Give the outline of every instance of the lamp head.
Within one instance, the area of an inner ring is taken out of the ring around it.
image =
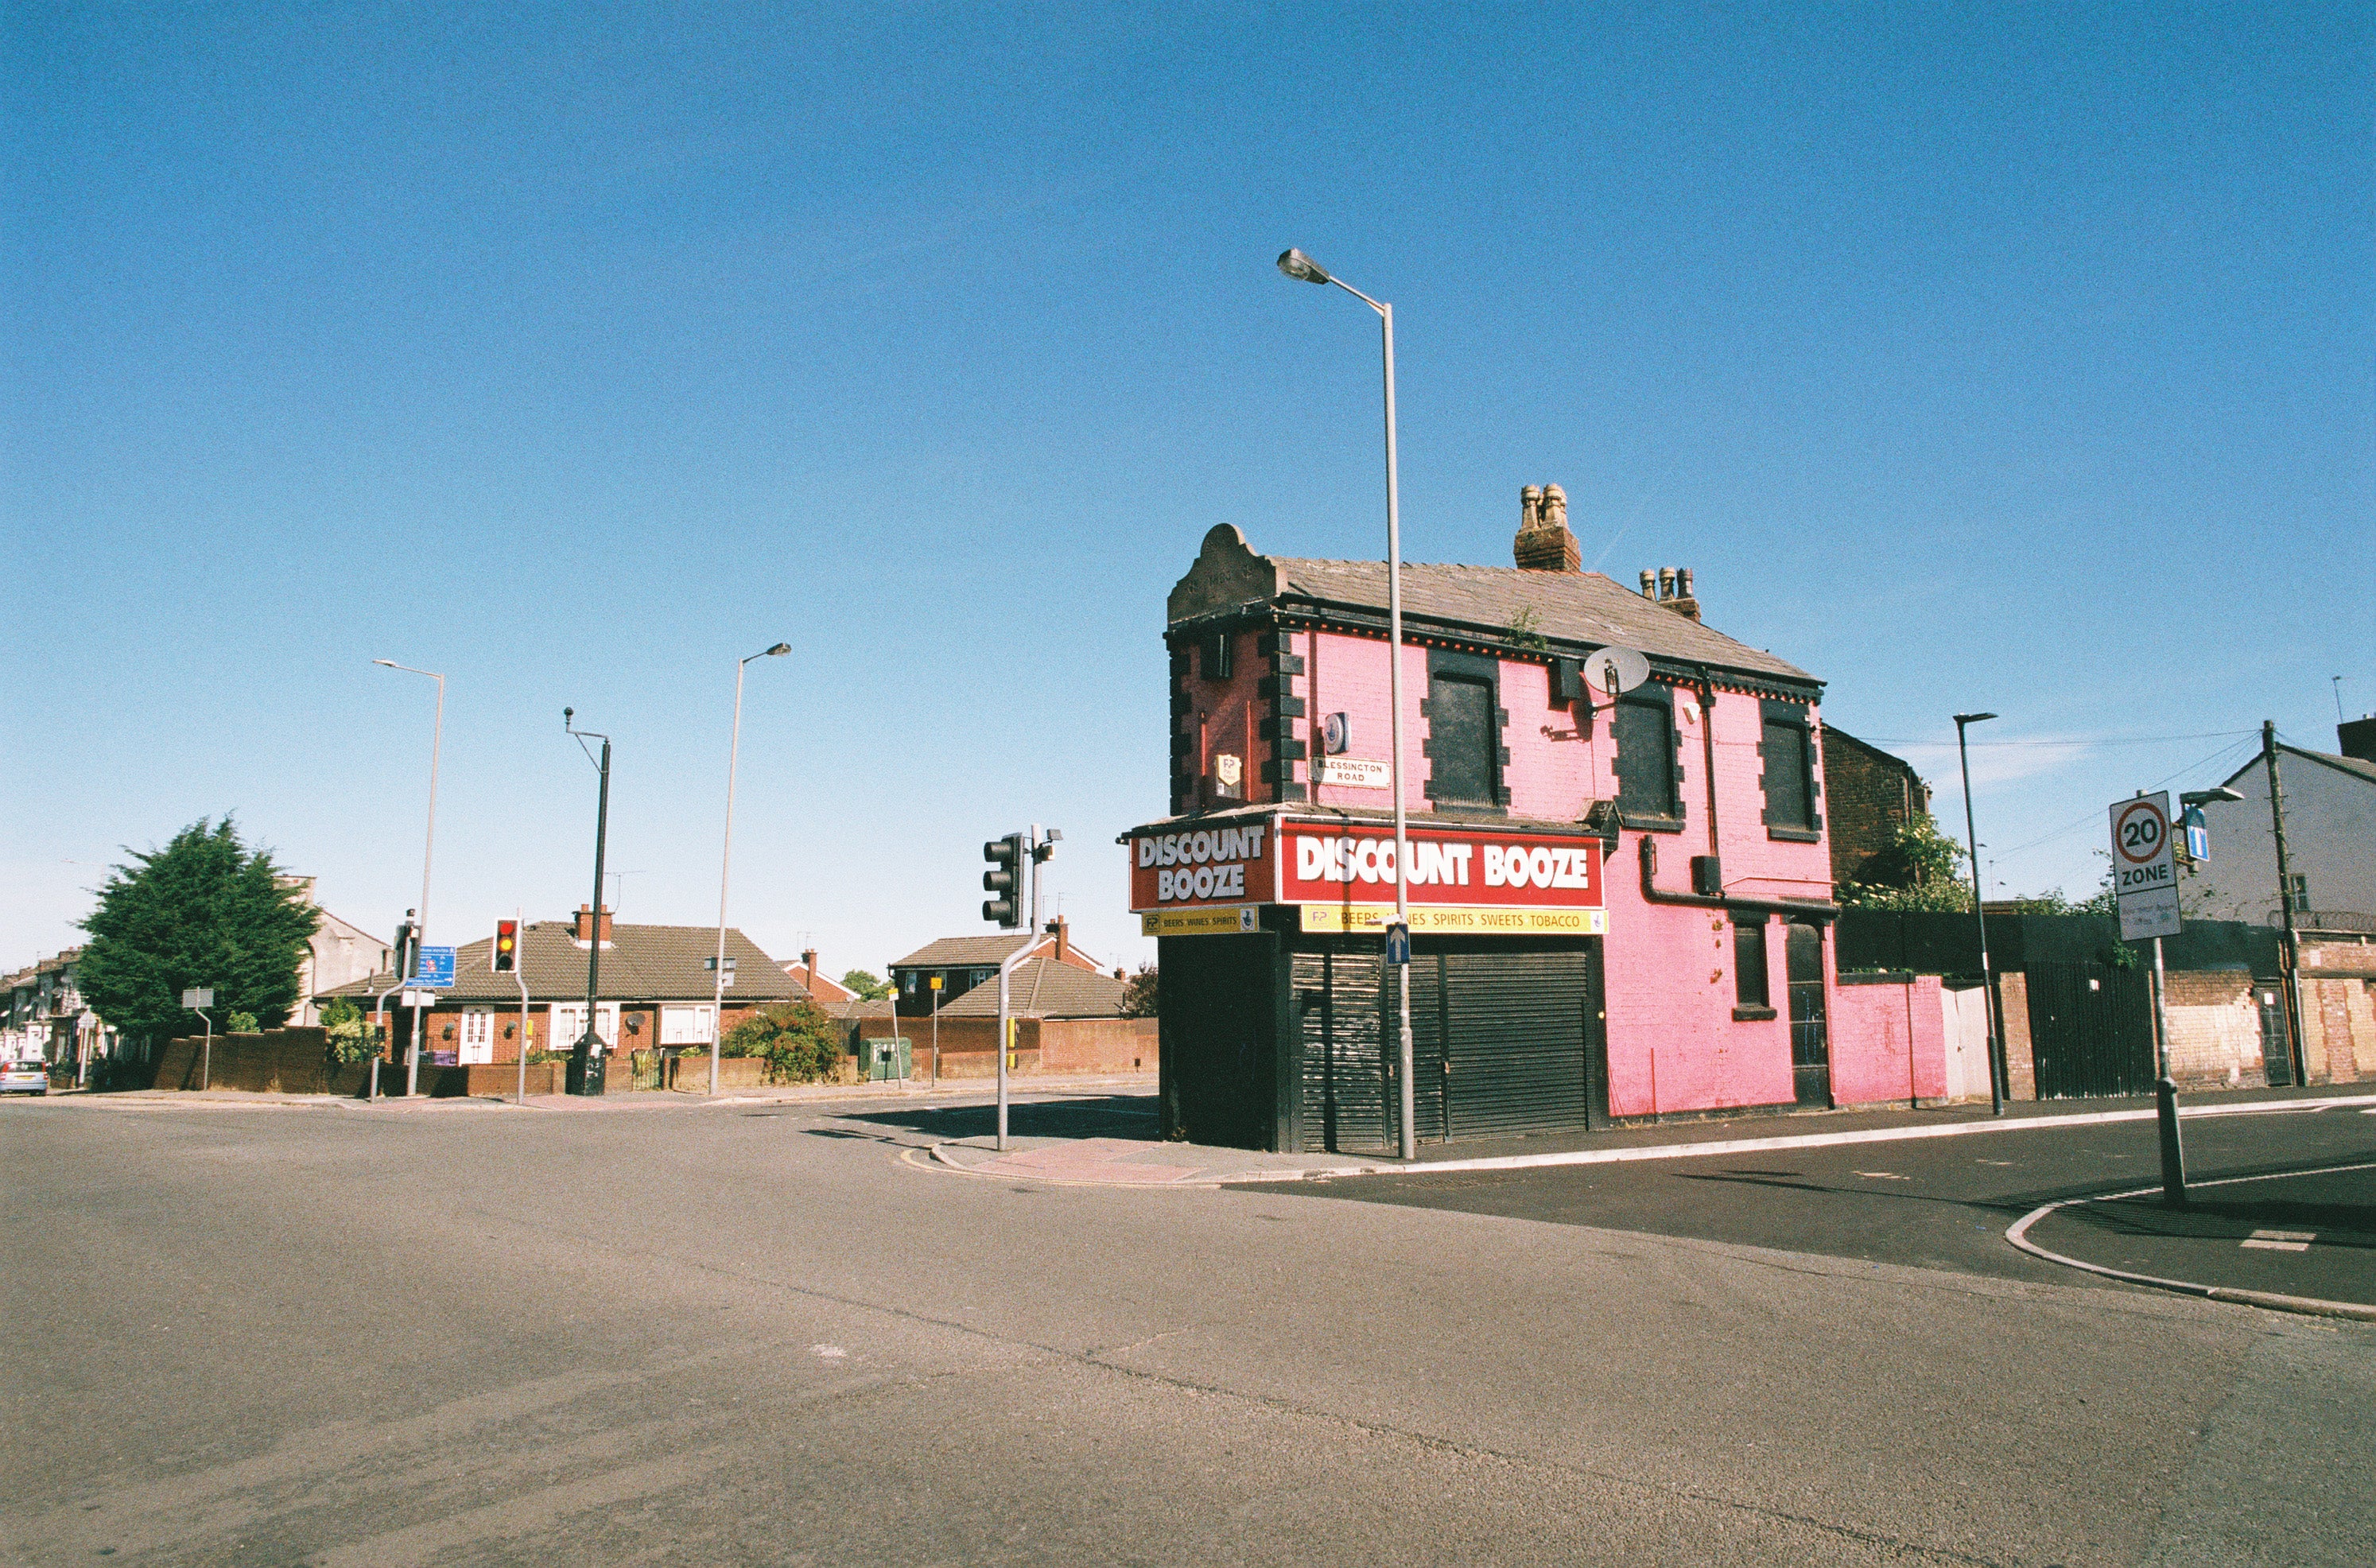
[[[765,650],[763,656],[787,656],[791,650],[788,642],[779,642]]]
[[[1977,712],[1978,713],[1957,714],[1954,716],[1954,720],[1959,726],[1994,719],[2000,716],[1990,712]]]
[[[1330,275],[1318,264],[1298,249],[1290,248],[1277,258],[1277,266],[1287,277],[1316,284],[1326,284],[1332,281]]]
[[[2239,792],[2230,788],[2223,786],[2208,790],[2181,792],[2180,799],[2182,804],[2192,806],[2218,802],[2239,802],[2244,798]]]
[[[377,666],[392,668],[397,668],[395,661],[384,659],[374,659],[372,662]]]
[[[564,707],[564,725],[565,729],[571,725],[574,719],[574,707]]]

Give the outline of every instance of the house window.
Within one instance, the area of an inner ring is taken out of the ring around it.
[[[1502,786],[1502,727],[1504,717],[1498,709],[1498,662],[1491,659],[1432,649],[1429,656],[1429,695],[1422,710],[1428,735],[1421,750],[1431,765],[1424,796],[1437,804],[1491,809],[1507,803]]]
[[[1752,1017],[1772,1018],[1775,1015],[1770,1001],[1766,930],[1768,922],[1764,915],[1735,914],[1733,929],[1734,963],[1736,986],[1736,1018]]]
[[[2288,876],[2287,900],[2289,909],[2296,914],[2311,913],[2311,906],[2306,873],[2295,873]]]
[[[1669,694],[1663,687],[1645,686],[1619,700],[1610,727],[1616,748],[1619,809],[1630,824],[1649,818],[1653,823],[1679,825],[1682,814],[1679,793],[1681,769]]]
[[[713,1008],[708,1004],[664,1005],[660,1010],[660,1045],[664,1047],[706,1044],[711,1039]]]
[[[1814,837],[1822,826],[1815,807],[1818,786],[1813,774],[1814,752],[1807,707],[1767,699],[1762,701],[1763,723],[1759,754],[1763,761],[1762,782],[1765,803],[1763,819],[1772,837]]]

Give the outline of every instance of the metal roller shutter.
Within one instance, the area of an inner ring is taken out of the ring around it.
[[[1446,953],[1440,956],[1443,1029],[1441,1136],[1451,1139],[1578,1129],[1587,1126],[1584,1021],[1587,985],[1586,957],[1583,952],[1537,953]]]
[[[1392,1121],[1389,1063],[1394,1036],[1384,1028],[1380,980],[1382,956],[1375,949],[1366,952],[1296,952],[1291,970],[1301,1044],[1301,1135],[1305,1147],[1348,1153],[1393,1153],[1397,1142]]]

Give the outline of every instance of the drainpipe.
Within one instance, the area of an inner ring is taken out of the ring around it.
[[[1715,745],[1713,736],[1713,712],[1716,692],[1710,669],[1703,663],[1699,668],[1702,689],[1701,727],[1703,731],[1707,817],[1708,854],[1718,861],[1720,872],[1720,849],[1718,833]]]

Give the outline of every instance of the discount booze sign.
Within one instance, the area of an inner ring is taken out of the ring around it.
[[[2181,928],[2167,791],[2117,802],[2109,807],[2115,882],[2122,942],[2178,935]]]
[[[1414,826],[1406,832],[1410,856],[1403,884],[1409,905],[1595,909],[1603,907],[1600,839],[1586,837],[1553,837]],[[1392,903],[1395,897],[1396,843],[1392,832],[1368,824],[1350,831],[1330,825],[1288,823],[1281,826],[1281,903]]]
[[[1271,819],[1258,819],[1253,822],[1147,834],[1132,839],[1132,909],[1136,911],[1276,901],[1276,830]]]

